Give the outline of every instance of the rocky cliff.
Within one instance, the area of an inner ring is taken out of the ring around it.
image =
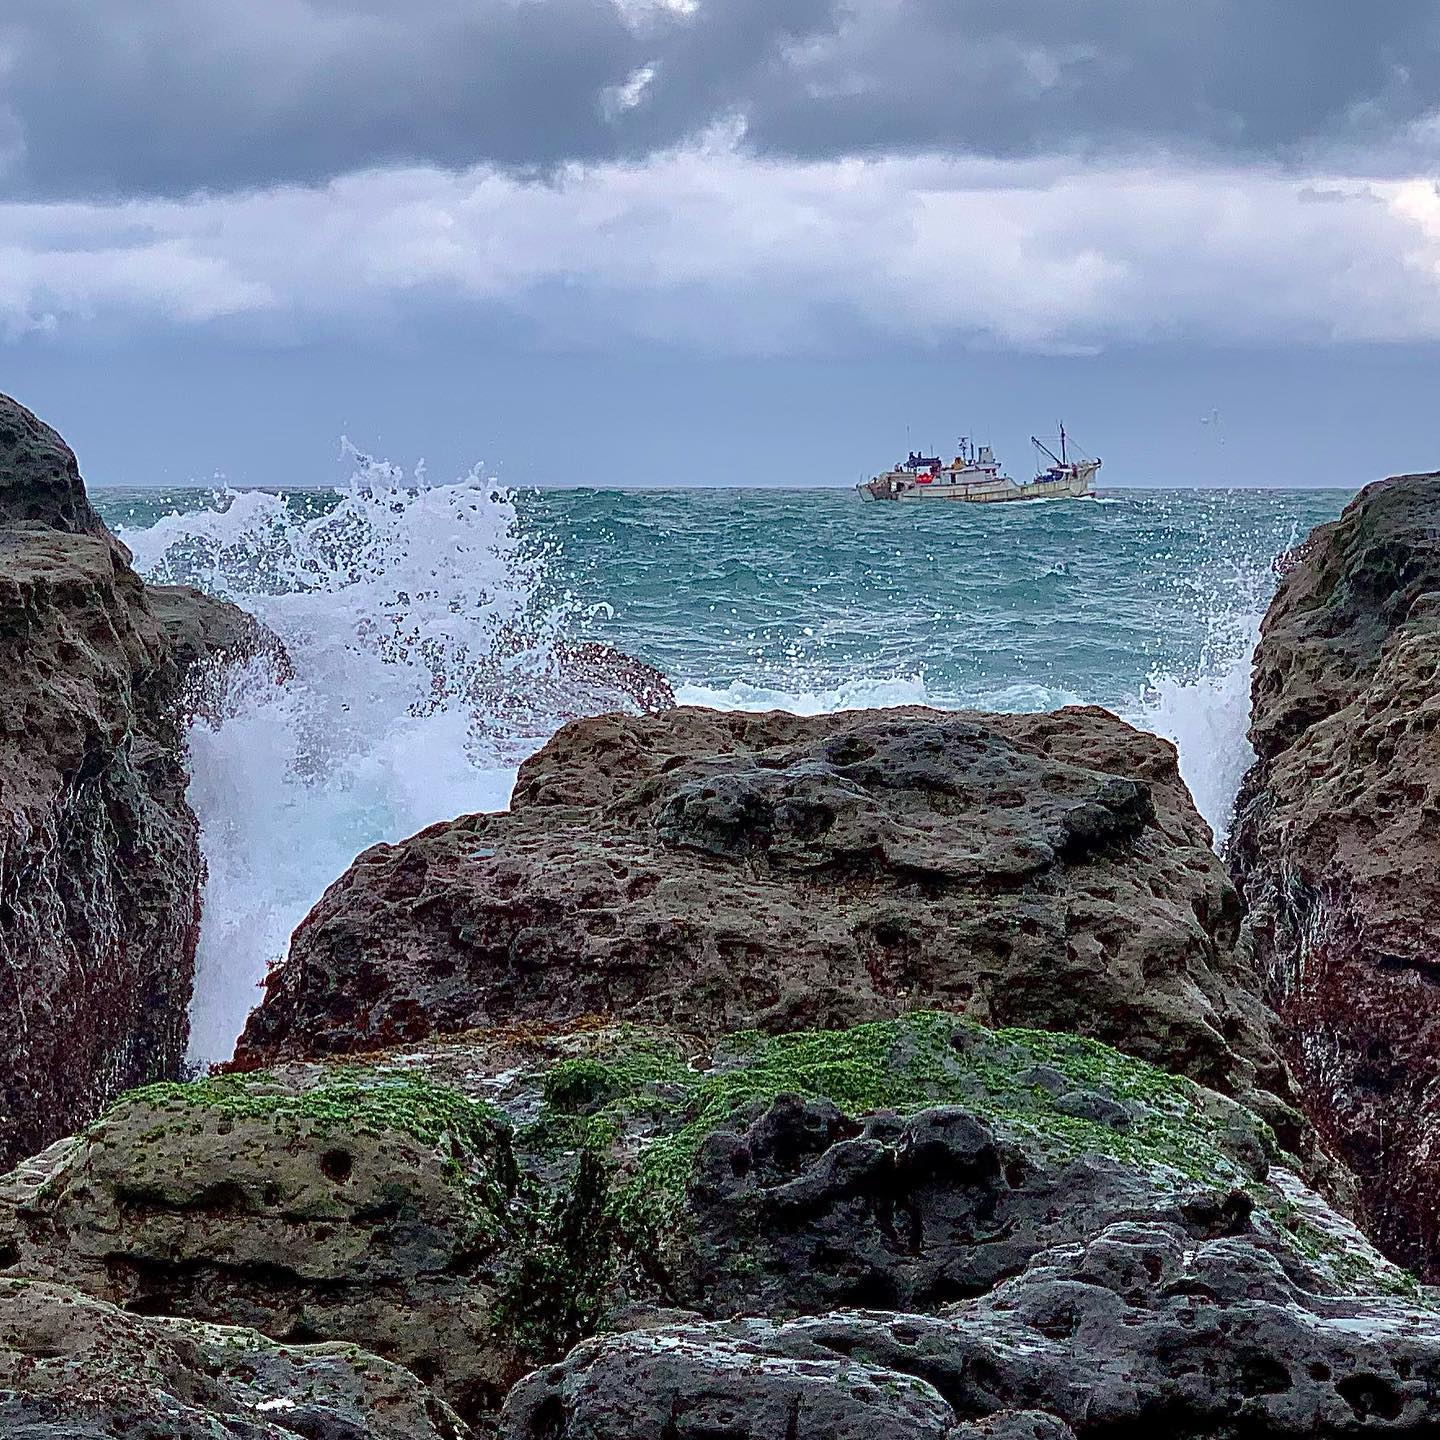
[[[1440,1052],[1440,688],[1440,473],[1397,477],[1366,488],[1333,525],[1323,526],[1291,557],[1264,625],[1255,663],[1252,740],[1259,758],[1242,789],[1231,845],[1234,872],[1248,907],[1258,960],[1265,967],[1309,1111],[1331,1144],[1359,1174],[1374,1231],[1389,1252],[1432,1277],[1440,1271]]]
[[[177,1073],[183,1056],[198,920],[201,867],[195,818],[187,806],[184,744],[187,692],[206,660],[228,648],[213,638],[222,619],[232,638],[249,627],[237,610],[195,593],[148,591],[87,501],[74,456],[57,434],[14,401],[0,395],[0,664],[6,683],[0,691],[0,1160],[13,1161],[92,1118],[110,1097],[134,1083]]]

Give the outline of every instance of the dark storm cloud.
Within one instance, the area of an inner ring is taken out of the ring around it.
[[[1434,7],[1411,0],[1024,0],[907,0],[855,7],[836,42],[797,59],[792,75],[776,76],[750,97],[751,132],[756,142],[776,152],[810,154],[949,146],[1004,156],[1059,150],[1152,145],[1282,157],[1322,143],[1370,139],[1440,104],[1440,28]]]
[[[942,148],[997,156],[1154,147],[1280,158],[1333,144],[1372,144],[1435,108],[1440,94],[1440,27],[1434,8],[1414,0],[848,0],[699,0],[698,7],[629,0],[16,0],[0,7],[0,176],[13,196],[165,194],[318,179],[361,167],[409,162],[546,169],[564,161],[636,155],[677,142],[718,120],[743,116],[751,145],[764,154],[810,156]]]
[[[602,89],[621,80],[636,60],[637,38],[608,0],[560,0],[518,4],[500,0],[70,0],[8,0],[0,14],[0,106],[9,110],[24,148],[18,167],[21,186],[45,194],[169,192],[320,178],[348,169],[407,160],[458,166],[486,159],[509,165],[550,163],[612,144],[597,100]]]

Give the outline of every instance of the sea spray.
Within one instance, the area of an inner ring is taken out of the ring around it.
[[[1243,778],[1257,757],[1248,739],[1251,704],[1251,676],[1262,623],[1278,579],[1273,544],[1265,549],[1250,547],[1238,554],[1217,555],[1209,565],[1172,576],[1170,585],[1189,600],[1203,620],[1203,636],[1197,661],[1187,667],[1171,662],[1154,665],[1137,702],[1116,709],[1132,723],[1172,741],[1176,745],[1180,771],[1202,816],[1212,828],[1216,850],[1223,850],[1233,819],[1234,806]],[[1300,536],[1293,525],[1280,551],[1292,548]]]
[[[246,492],[217,496],[214,507],[168,516],[123,536],[150,579],[195,583],[239,602],[280,635],[295,674],[283,685],[258,661],[232,672],[219,723],[198,723],[191,733],[191,802],[200,820],[208,873],[192,1020],[191,1058],[200,1063],[227,1057],[268,966],[283,954],[292,931],[326,886],[365,848],[382,839],[398,839],[440,818],[506,806],[518,763],[550,734],[556,718],[529,705],[536,675],[553,669],[553,642],[567,621],[567,596],[544,597],[545,553],[519,536],[513,501],[476,473],[453,485],[432,485],[356,455],[356,475],[341,495]]]
[[[1138,726],[1172,741],[1177,749],[1180,772],[1200,813],[1212,829],[1217,850],[1224,848],[1240,783],[1256,757],[1248,739],[1251,668],[1265,604],[1240,598],[1234,608],[1212,612],[1209,635],[1199,664],[1188,672],[1156,667],[1136,705],[1119,709],[1122,716]],[[1239,597],[1253,593],[1247,584],[1237,589]]]

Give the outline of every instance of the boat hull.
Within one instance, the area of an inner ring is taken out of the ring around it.
[[[998,504],[1025,501],[1055,500],[1084,498],[1093,494],[1094,470],[1084,469],[1073,475],[1055,479],[1041,477],[1029,482],[1018,482],[1006,476],[946,483],[941,477],[929,483],[922,483],[912,476],[882,476],[856,486],[863,500],[870,501],[894,501],[904,503],[927,503]]]

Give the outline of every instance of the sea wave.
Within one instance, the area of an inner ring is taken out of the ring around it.
[[[262,492],[222,493],[209,506],[121,533],[144,573],[158,581],[195,583],[238,602],[277,632],[293,661],[294,677],[280,686],[259,661],[231,673],[221,715],[191,728],[191,802],[199,818],[207,872],[190,1050],[197,1063],[227,1057],[269,965],[283,954],[290,934],[326,886],[364,849],[380,840],[398,839],[442,817],[506,806],[519,761],[547,737],[556,721],[527,707],[533,675],[549,666],[554,639],[564,627],[565,606],[538,602],[546,557],[522,543],[511,498],[477,474],[434,487],[356,454],[354,477],[337,502],[318,507]]]

